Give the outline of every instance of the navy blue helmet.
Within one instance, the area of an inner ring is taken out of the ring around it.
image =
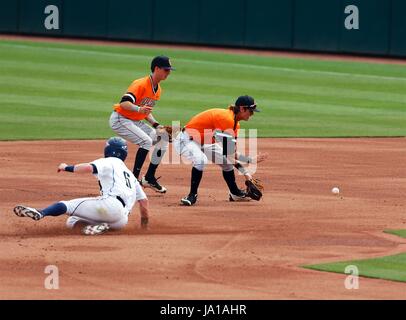
[[[128,153],[128,148],[127,143],[123,138],[119,137],[112,137],[106,141],[106,145],[104,151],[104,155],[106,158],[109,157],[115,157],[121,159],[123,162],[126,158]]]

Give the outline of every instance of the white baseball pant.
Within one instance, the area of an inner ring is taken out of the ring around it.
[[[104,223],[108,223],[112,229],[121,229],[128,223],[128,211],[118,199],[114,196],[99,196],[101,197],[85,198],[80,198],[67,201],[60,201],[65,204],[67,208],[67,212],[70,216],[67,220],[66,224],[68,228],[72,228],[76,222],[81,221],[92,225]]]
[[[181,156],[192,162],[193,166],[200,171],[204,171],[205,168],[209,161],[218,165],[222,168],[223,171],[231,171],[234,169],[233,165],[223,154],[223,149],[218,143],[210,144],[205,144],[201,145],[194,141],[190,139],[189,134],[185,131],[180,132],[174,141],[174,146],[177,153]]]

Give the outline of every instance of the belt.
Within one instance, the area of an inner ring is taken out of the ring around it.
[[[126,206],[124,201],[120,196],[116,196],[117,200],[120,201],[124,208]]]

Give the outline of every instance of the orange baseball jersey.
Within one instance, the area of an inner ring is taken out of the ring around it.
[[[151,76],[146,76],[146,77],[138,79],[132,82],[128,89],[126,94],[123,97],[121,101],[129,101],[136,105],[141,106],[148,106],[153,107],[160,98],[161,92],[161,88],[159,84],[154,88],[152,81]],[[113,108],[117,112],[129,119],[134,120],[141,120],[146,119],[147,115],[135,111],[131,111],[123,109],[119,104],[115,104]]]
[[[235,139],[237,136],[241,125],[237,122],[235,125],[234,113],[232,110],[226,109],[220,109],[216,108],[214,109],[210,109],[200,113],[193,117],[185,126],[186,130],[191,137],[195,140],[202,144],[206,143],[215,143],[213,136],[215,130],[221,130],[234,135]]]

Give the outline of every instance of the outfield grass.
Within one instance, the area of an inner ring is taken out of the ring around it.
[[[396,230],[386,230],[383,232],[390,234],[392,234],[398,236],[402,238],[406,238],[406,230],[404,229],[400,229]]]
[[[16,41],[0,41],[0,139],[81,139],[104,138],[112,134],[108,122],[113,103],[117,102],[133,79],[149,74],[150,59],[157,54],[168,54],[177,70],[162,84],[164,92],[153,114],[162,124],[178,119],[183,124],[193,115],[207,108],[218,107],[222,108],[234,102],[238,95],[247,94],[254,96],[263,112],[255,115],[249,123],[242,123],[242,128],[258,128],[260,137],[324,137],[371,136],[406,136],[406,66],[350,62],[338,62],[268,57],[261,56],[171,49],[113,47]]]
[[[306,268],[321,271],[340,273],[345,273],[346,266],[356,266],[359,272],[359,276],[397,281],[406,282],[406,252],[401,254],[373,259],[357,260],[333,263],[304,266]]]
[[[366,277],[397,281],[406,282],[406,253],[396,255],[371,259],[349,261],[332,263],[311,265],[305,266],[303,267],[306,268],[321,271],[340,273],[345,273],[346,267],[351,265],[358,267],[359,275]],[[401,229],[399,230],[385,230],[384,233],[392,234],[406,239],[406,230]]]

